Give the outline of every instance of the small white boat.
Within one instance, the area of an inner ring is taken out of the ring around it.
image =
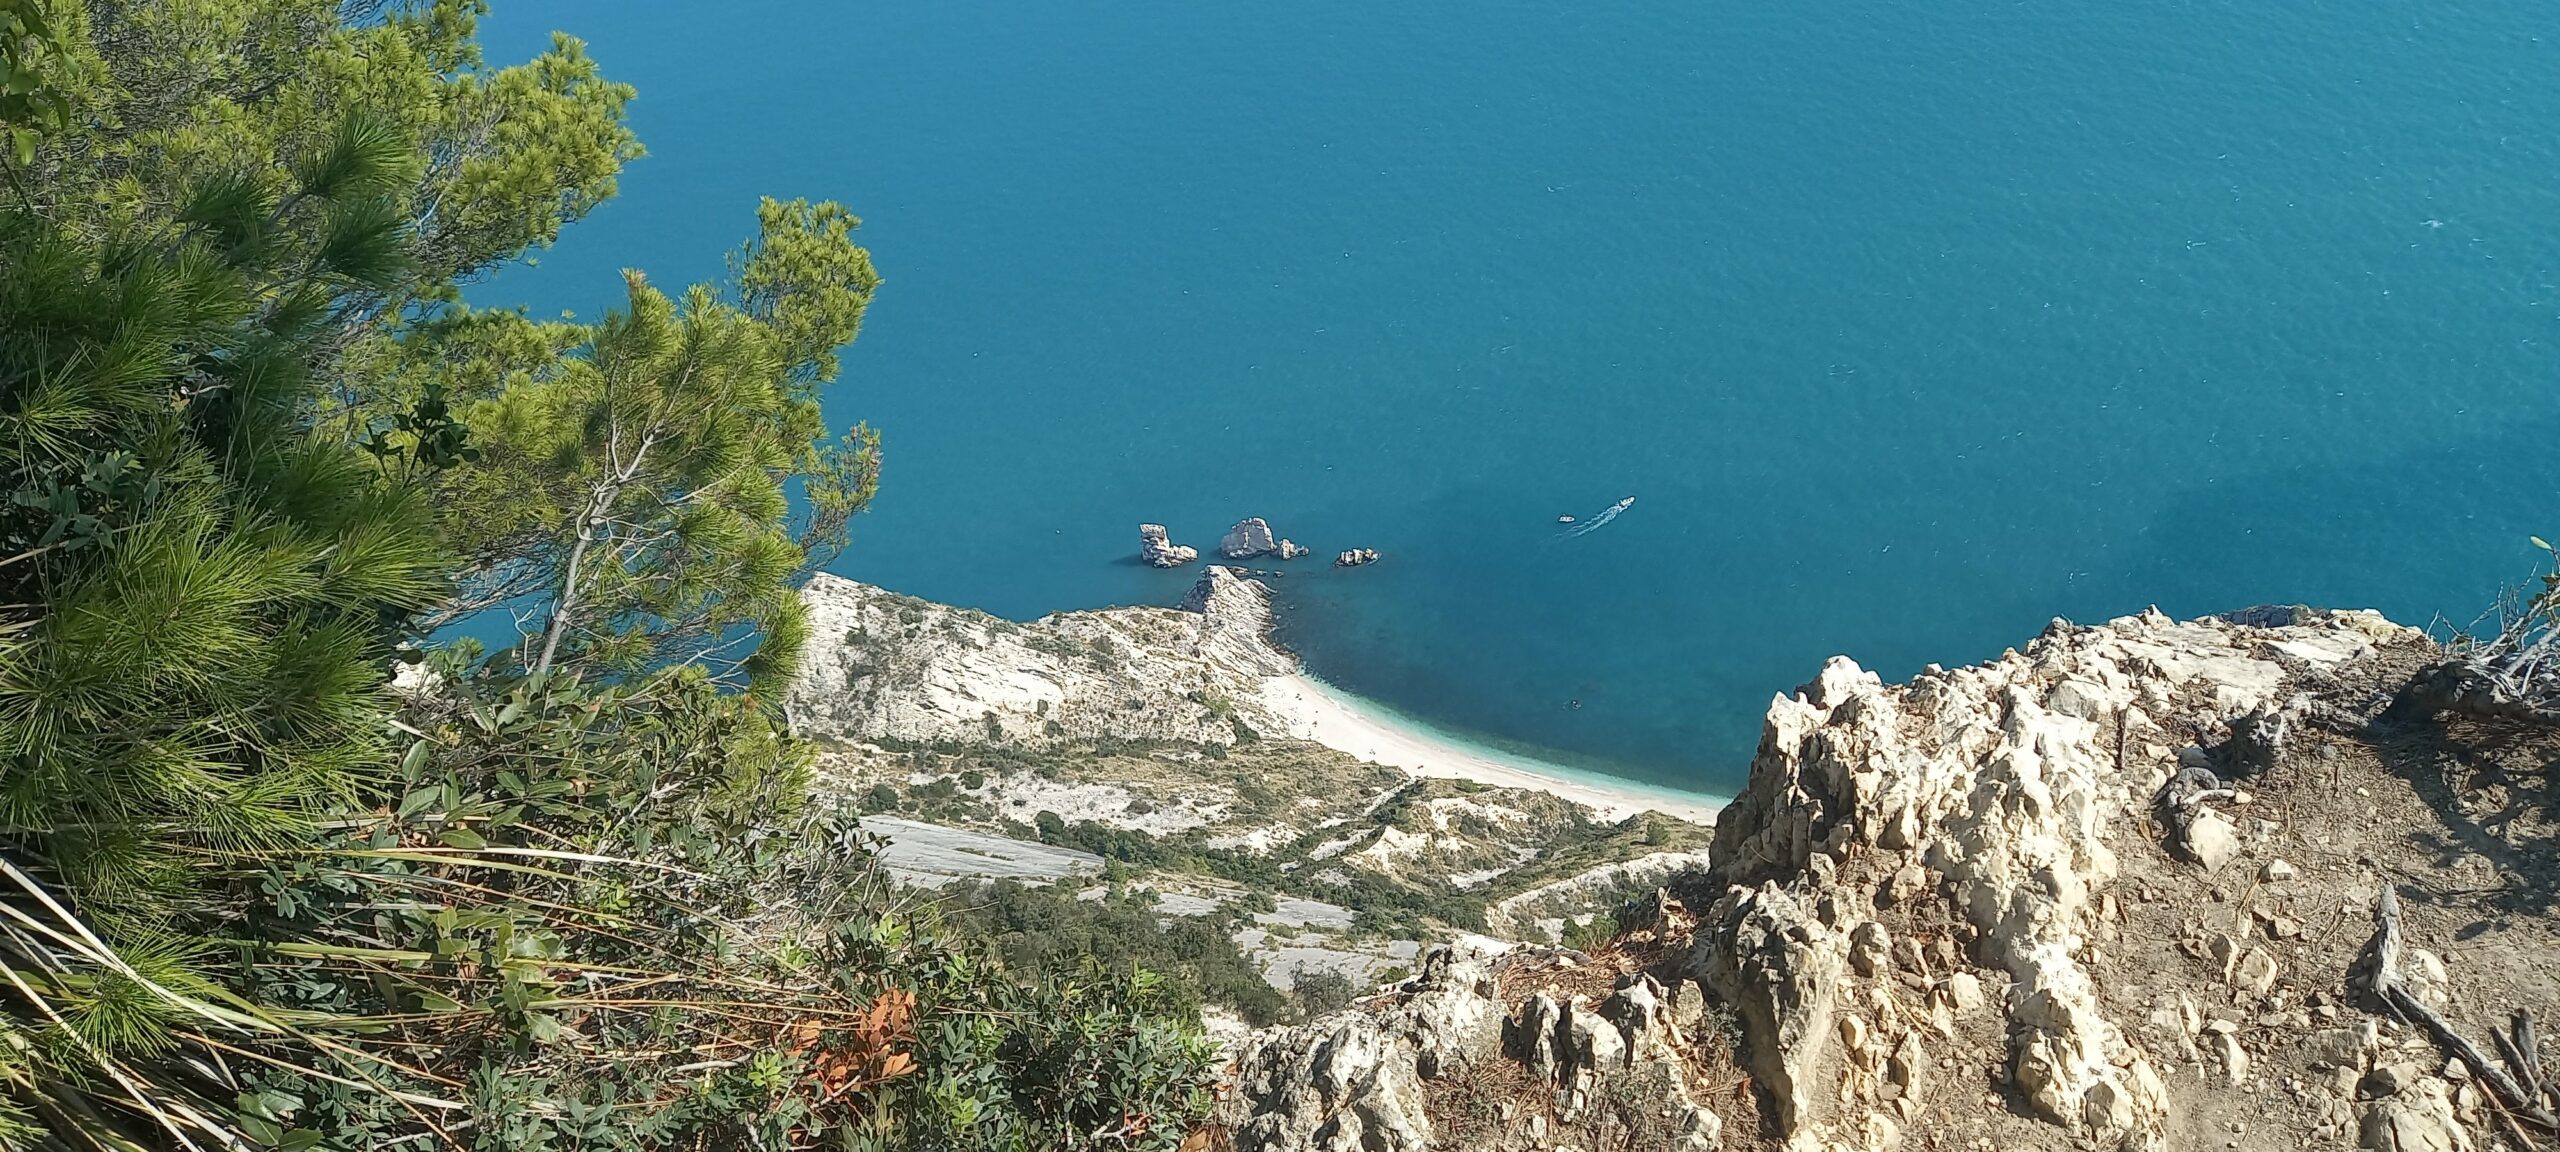
[[[1576,522],[1576,517],[1569,515],[1561,515],[1557,517],[1557,523],[1562,524],[1571,524]]]

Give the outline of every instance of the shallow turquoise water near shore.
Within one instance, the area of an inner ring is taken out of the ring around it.
[[[2550,468],[2560,270],[2560,18],[2525,0],[2419,6],[2393,2],[1700,4],[1665,0],[1295,5],[737,3],[719,8],[502,0],[488,30],[493,59],[521,58],[555,25],[586,36],[609,72],[642,88],[633,118],[654,155],[538,269],[507,273],[477,297],[591,312],[612,301],[622,262],[669,282],[715,275],[762,193],[839,198],[855,208],[887,280],[830,411],[884,427],[892,453],[882,498],[839,568],[852,577],[1008,615],[1177,598],[1192,576],[1134,567],[1135,524],[1152,519],[1203,550],[1244,514],[1317,548],[1379,547],[1384,563],[1343,573],[1301,560],[1280,582],[1287,640],[1329,682],[1494,745],[1683,788],[1729,789],[1749,757],[1765,702],[1841,651],[1890,676],[1994,656],[2050,619],[2303,601],[2463,618],[2534,563],[2525,535],[2560,528]],[[1557,541],[1556,515],[1587,516],[1632,493],[1639,503],[1602,531]]]

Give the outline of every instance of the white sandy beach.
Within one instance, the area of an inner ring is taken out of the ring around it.
[[[1499,757],[1428,731],[1350,697],[1302,674],[1270,678],[1263,687],[1265,708],[1287,722],[1289,737],[1314,741],[1368,761],[1398,767],[1419,776],[1470,780],[1489,785],[1541,791],[1591,807],[1610,821],[1648,810],[1702,824],[1712,824],[1718,805],[1712,797],[1647,788],[1563,770],[1543,772],[1531,762]]]

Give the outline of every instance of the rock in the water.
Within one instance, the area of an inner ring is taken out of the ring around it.
[[[1140,524],[1141,541],[1140,558],[1149,565],[1160,568],[1172,568],[1195,561],[1199,556],[1196,548],[1171,544],[1166,527],[1158,524]]]
[[[1287,539],[1280,539],[1277,544],[1277,552],[1281,560],[1291,560],[1305,557],[1311,553],[1311,549]]]
[[[1355,567],[1375,562],[1381,557],[1376,549],[1355,548],[1346,550],[1338,554],[1334,564],[1338,567]]]
[[[1253,517],[1240,521],[1229,530],[1221,540],[1220,552],[1229,559],[1244,559],[1280,552],[1279,544],[1271,528],[1263,518]]]

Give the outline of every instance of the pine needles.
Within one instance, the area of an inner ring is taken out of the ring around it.
[[[87,6],[95,43],[8,41],[4,55],[80,83],[31,144],[11,121],[16,204],[0,208],[0,751],[0,1150],[1170,1148],[1204,1109],[1209,1052],[1152,976],[1097,969],[1034,979],[1006,971],[890,890],[853,824],[807,805],[809,755],[745,689],[788,674],[806,630],[793,585],[869,500],[880,476],[877,435],[829,437],[814,397],[879,282],[841,207],[771,202],[731,284],[667,296],[634,276],[624,311],[589,327],[463,309],[456,279],[546,240],[605,195],[634,146],[619,117],[627,98],[567,39],[525,69],[484,69],[471,39],[471,5],[396,6],[361,24],[283,0],[217,0],[222,19],[149,23],[114,3]],[[545,623],[519,651],[436,644],[441,625],[511,602]]]

